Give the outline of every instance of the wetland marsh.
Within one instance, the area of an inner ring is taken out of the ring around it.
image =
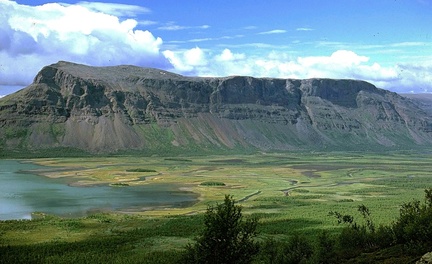
[[[99,198],[113,200],[137,200],[138,196],[161,197],[161,191],[172,194],[193,193],[199,198],[196,202],[180,208],[153,208],[153,210],[129,210],[139,214],[152,215],[179,214],[189,214],[202,211],[210,204],[223,200],[224,195],[229,194],[242,203],[248,213],[267,213],[290,214],[295,217],[308,215],[308,211],[325,213],[335,207],[351,207],[350,203],[367,203],[378,209],[378,217],[383,214],[383,221],[398,213],[396,209],[404,200],[422,197],[422,191],[432,185],[432,158],[428,155],[376,154],[362,155],[350,153],[291,153],[263,153],[254,155],[236,155],[228,158],[224,156],[158,157],[112,157],[37,159],[24,163],[2,160],[2,174],[19,164],[21,170],[44,176],[42,177],[21,173],[17,176],[25,178],[24,182],[30,180],[62,186],[62,190],[55,190],[56,187],[38,190],[39,183],[32,183],[34,188],[33,194],[51,192],[48,196],[58,195],[59,199],[71,189],[81,195],[77,190],[86,190],[90,193],[104,188],[113,192]],[[123,197],[114,193],[130,194]],[[138,188],[148,188],[140,193]],[[174,204],[182,200],[172,199]],[[113,206],[118,210],[121,205]],[[169,198],[165,204],[169,206]],[[302,206],[290,206],[296,204]]]
[[[139,184],[122,184],[121,182],[105,183],[100,182],[92,184],[90,181],[82,185],[75,177],[57,177],[57,173],[65,173],[68,168],[54,169],[29,163],[25,163],[13,160],[0,160],[0,220],[17,219],[31,219],[35,214],[51,214],[64,217],[76,217],[85,216],[93,213],[107,211],[142,211],[160,207],[188,206],[196,201],[196,197],[193,193],[179,190],[179,186],[172,184],[155,184],[151,186]],[[41,176],[35,174],[48,174],[56,179]],[[146,180],[138,177],[137,181]]]
[[[334,234],[341,228],[329,214],[332,210],[358,216],[357,207],[363,204],[369,208],[374,222],[379,225],[391,223],[397,218],[401,204],[414,200],[423,200],[424,190],[432,186],[432,156],[428,154],[390,153],[385,154],[340,152],[327,153],[261,153],[252,155],[165,157],[139,157],[135,156],[33,159],[33,163],[44,167],[33,172],[44,176],[47,181],[57,181],[82,188],[94,186],[104,186],[128,192],[141,187],[157,190],[159,186],[176,186],[176,192],[189,192],[194,194],[195,202],[179,207],[169,205],[145,210],[139,207],[72,218],[46,215],[31,221],[0,221],[0,236],[4,244],[18,247],[35,245],[39,243],[67,243],[110,243],[111,239],[121,239],[124,247],[117,257],[126,255],[132,259],[140,259],[144,256],[168,256],[177,254],[199,232],[203,214],[208,206],[222,201],[228,193],[242,206],[244,215],[259,218],[258,239],[272,238],[283,241],[298,232],[314,238],[319,230],[327,230]]]

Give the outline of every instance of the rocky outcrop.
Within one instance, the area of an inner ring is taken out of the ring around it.
[[[93,67],[65,62],[59,62],[45,67],[39,72],[30,86],[16,93],[0,99],[0,145],[2,149],[31,149],[61,147],[70,147],[92,152],[114,152],[124,150],[157,151],[170,151],[174,149],[250,149],[273,150],[316,149],[350,149],[407,148],[432,144],[432,120],[427,113],[411,100],[378,88],[366,82],[353,80],[311,79],[304,80],[260,78],[236,76],[220,78],[186,77],[161,70],[131,66]]]
[[[417,264],[432,264],[432,252],[428,252],[430,253],[427,253],[421,257],[422,258],[415,263]]]

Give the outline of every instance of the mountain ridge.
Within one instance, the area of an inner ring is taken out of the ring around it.
[[[371,84],[360,80],[256,78],[245,76],[211,77],[188,77],[153,68],[144,68],[128,65],[96,67],[61,61],[45,67],[36,75],[32,84],[18,92],[0,99],[0,148],[4,150],[47,149],[61,147],[78,149],[93,153],[111,153],[130,150],[146,152],[159,150],[165,152],[176,150],[230,150],[237,149],[260,150],[301,150],[407,148],[432,145],[432,118],[414,101],[391,92],[377,88]]]

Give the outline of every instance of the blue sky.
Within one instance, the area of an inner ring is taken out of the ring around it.
[[[43,66],[63,60],[97,66],[127,64],[149,67],[156,67],[186,75],[209,76],[246,75],[260,77],[295,78],[345,78],[366,80],[382,88],[397,92],[432,92],[432,0],[339,0],[241,1],[237,0],[187,1],[162,0],[85,2],[68,0],[49,4],[45,1],[19,1],[0,0],[0,96],[13,92],[31,83],[33,78]]]

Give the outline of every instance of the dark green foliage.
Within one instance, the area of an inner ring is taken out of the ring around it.
[[[190,237],[198,234],[197,230],[190,226],[198,226],[202,220],[202,216],[181,216],[156,219],[142,219],[131,216],[130,220],[126,217],[120,220],[110,217],[110,214],[97,214],[81,219],[64,219],[53,217],[49,217],[27,221],[12,220],[8,221],[0,221],[0,263],[108,263],[178,263],[182,255],[180,250],[168,248],[160,250],[152,250],[152,238],[167,237]],[[27,245],[9,245],[8,241],[2,240],[2,232],[23,231],[29,232],[45,225],[53,226],[69,232],[91,229],[96,225],[105,226],[105,232],[95,235],[91,235],[83,240],[74,242],[60,242],[54,239],[42,243]],[[141,225],[141,228],[123,230],[116,227],[123,224]],[[89,219],[98,221],[88,223]]]
[[[209,206],[204,217],[204,224],[205,228],[200,236],[196,240],[195,244],[187,246],[185,255],[183,261],[185,263],[213,263],[217,264],[246,263],[251,263],[252,259],[258,252],[258,244],[253,239],[256,235],[257,219],[250,219],[244,220],[242,214],[242,208],[236,204],[231,196],[226,195],[224,203],[213,206]]]
[[[315,255],[316,253],[316,262],[324,264],[337,263],[336,241],[327,231],[323,231],[318,235],[317,240],[317,245]]]
[[[374,234],[373,233],[374,237],[375,244],[377,248],[383,248],[387,247],[392,246],[395,244],[395,239],[394,232],[391,226],[386,226],[380,225]]]
[[[10,247],[8,246],[0,246],[0,263],[54,263],[58,264],[65,263],[131,263],[129,264],[138,263],[142,264],[145,263],[151,264],[158,263],[169,263],[173,264],[178,262],[181,256],[179,252],[173,251],[154,252],[143,250],[135,250],[133,245],[128,244],[129,241],[124,239],[108,238],[105,237],[100,239],[94,239],[82,242],[66,243],[44,243],[36,245],[28,246],[27,245]],[[146,246],[152,246],[149,244]]]
[[[225,186],[225,183],[221,182],[207,181],[209,182],[203,182],[199,185],[204,186]]]
[[[31,159],[35,158],[68,157],[84,157],[93,156],[95,155],[90,153],[79,149],[64,147],[44,149],[30,150],[26,149],[18,150],[11,151],[6,149],[2,149],[2,147],[0,144],[0,158],[13,159],[11,158],[18,159]]]
[[[393,224],[393,229],[397,243],[407,244],[426,249],[432,245],[432,188],[425,190],[425,203],[423,204],[416,200],[411,202],[406,203],[401,206],[399,219]]]
[[[135,169],[127,169],[126,172],[156,172],[156,170],[152,169],[141,168],[137,168]]]
[[[357,208],[363,217],[364,224],[359,224],[354,221],[354,217],[347,215],[343,215],[337,212],[331,212],[330,214],[336,217],[339,223],[349,224],[341,232],[338,239],[339,249],[339,254],[346,258],[353,257],[362,252],[366,252],[375,251],[395,246],[400,245],[416,254],[422,254],[430,250],[432,243],[432,188],[425,189],[425,201],[423,204],[417,200],[403,204],[400,210],[400,214],[397,220],[391,226],[380,226],[376,228],[371,218],[369,210],[366,206],[362,205]]]
[[[259,255],[257,259],[257,263],[280,264],[286,264],[311,263],[312,261],[313,252],[314,252],[312,243],[303,235],[298,234],[294,234],[288,241],[279,241],[272,239],[267,239],[260,244],[260,250]]]
[[[351,225],[352,224],[354,220],[353,216],[349,215],[343,215],[338,212],[334,211],[330,211],[332,212],[329,212],[329,216],[334,216],[337,220],[339,225],[340,224],[342,223]]]
[[[313,249],[312,245],[308,239],[304,236],[296,234],[286,243],[282,244],[276,258],[276,263],[285,264],[292,264],[307,263],[311,258],[313,254]]]
[[[361,224],[354,221],[354,217],[350,215],[343,215],[337,212],[330,212],[330,215],[335,216],[338,221],[338,224],[347,224],[347,227],[343,228],[338,238],[339,254],[340,254],[346,257],[351,257],[355,256],[361,252],[376,250],[380,248],[387,247],[393,244],[394,239],[392,230],[389,227],[381,226],[377,229],[373,223],[369,209],[364,205],[358,206],[358,212],[363,216],[363,223]]]
[[[170,161],[183,162],[191,162],[193,161],[189,159],[179,158],[165,158],[166,161]]]
[[[372,233],[376,232],[375,231],[375,226],[371,219],[370,213],[368,208],[364,205],[363,204],[358,207],[358,211],[362,214],[363,217],[366,222],[366,228]]]
[[[260,250],[259,255],[259,260],[261,261],[260,263],[276,264],[277,258],[277,256],[279,252],[279,246],[280,242],[278,242],[273,239],[267,239],[259,245]]]

